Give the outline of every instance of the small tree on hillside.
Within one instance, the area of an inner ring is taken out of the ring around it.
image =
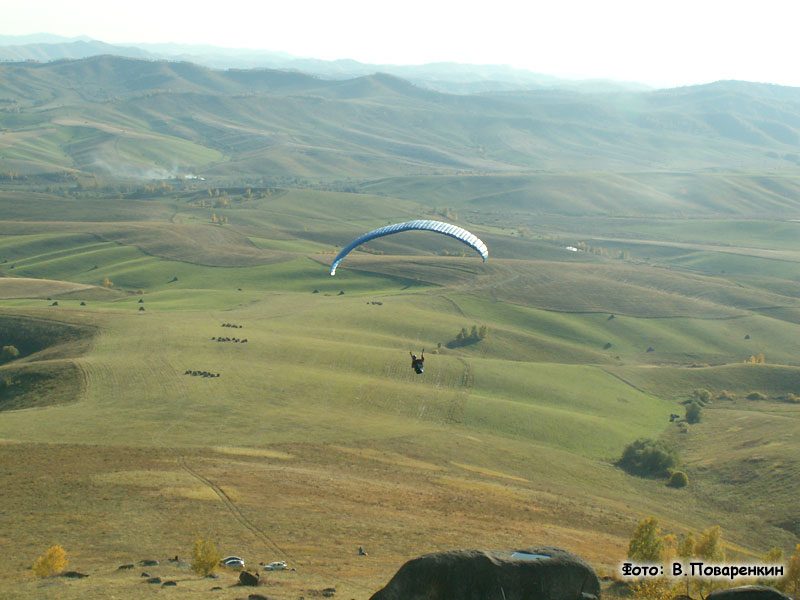
[[[681,558],[686,560],[690,559],[695,556],[696,541],[693,534],[689,533],[686,537],[682,539],[678,546],[677,554]]]
[[[800,597],[800,544],[797,544],[794,554],[790,558],[787,566],[786,567],[784,578],[781,582],[781,589],[785,592],[791,594],[796,598]]]
[[[46,553],[38,558],[32,567],[34,574],[38,577],[43,578],[58,574],[62,572],[68,563],[66,552],[59,544],[48,549]]]
[[[195,572],[204,577],[206,577],[214,571],[223,556],[218,552],[214,543],[207,540],[198,540],[194,545],[192,562],[191,567]]]
[[[762,562],[766,565],[777,565],[783,563],[783,550],[774,547],[763,557]],[[764,579],[759,581],[760,584],[776,587],[779,583],[779,579]]]
[[[628,559],[644,563],[655,563],[660,561],[665,548],[665,544],[660,534],[660,529],[655,518],[651,517],[640,521],[629,543],[627,555]]]
[[[715,526],[703,532],[695,547],[695,556],[701,558],[710,563],[721,563],[725,561],[725,552],[722,543],[722,534],[720,526]],[[715,589],[720,588],[720,581],[713,579],[701,580],[697,582],[697,591],[700,593],[701,597],[705,597]]]
[[[703,533],[695,548],[695,553],[697,557],[702,558],[709,562],[716,563],[722,563],[725,559],[725,553],[721,539],[722,535],[721,528],[717,525],[704,532]]]

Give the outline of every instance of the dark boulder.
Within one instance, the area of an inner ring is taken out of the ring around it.
[[[62,577],[77,579],[85,578],[89,576],[88,574],[83,573],[76,571],[66,571],[61,574]]]
[[[168,580],[163,583],[162,582],[162,587],[172,587],[177,586],[177,582],[173,580]]]
[[[246,586],[258,586],[260,582],[259,574],[246,571],[241,571],[239,575],[239,584]]]
[[[146,580],[145,582],[149,584],[159,584],[162,582],[161,578],[156,576],[157,577],[152,577]]]
[[[791,597],[771,587],[762,585],[745,585],[712,592],[707,596],[706,600],[791,600]]]
[[[600,583],[591,566],[576,555],[560,549],[549,547],[537,547],[514,551],[487,551],[471,550],[449,551],[423,555],[404,564],[384,588],[373,595],[370,600],[450,600],[454,598],[461,600],[581,600],[589,597],[600,598]]]

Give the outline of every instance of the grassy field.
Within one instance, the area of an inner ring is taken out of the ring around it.
[[[690,220],[630,221],[623,237],[621,220],[554,217],[521,236],[512,210],[463,224],[485,238],[492,254],[485,264],[451,239],[418,235],[381,240],[346,258],[333,279],[327,273],[333,253],[366,229],[439,209],[412,200],[314,190],[276,189],[262,196],[229,191],[229,207],[198,206],[198,192],[174,190],[140,201],[106,196],[82,199],[37,191],[26,219],[17,188],[1,200],[18,211],[0,223],[0,343],[19,347],[21,356],[0,367],[0,453],[4,467],[0,540],[0,595],[16,598],[146,598],[156,591],[138,577],[143,568],[118,572],[118,566],[156,558],[162,564],[144,570],[179,583],[169,594],[190,599],[220,584],[219,598],[239,598],[234,571],[212,581],[199,578],[185,565],[196,539],[213,539],[223,553],[243,555],[251,566],[284,558],[298,571],[266,574],[271,598],[298,598],[335,585],[337,597],[368,598],[408,559],[425,552],[457,548],[512,548],[546,543],[575,551],[604,573],[615,571],[639,519],[655,515],[667,533],[699,532],[719,523],[730,555],[753,561],[775,545],[789,552],[800,539],[796,524],[799,405],[784,401],[800,391],[798,274],[792,224],[718,219],[704,229]],[[677,445],[690,487],[671,490],[663,480],[634,478],[613,466],[626,444],[640,437],[667,439]],[[85,580],[33,579],[27,567],[52,544],[62,544]],[[709,403],[698,425],[669,423],[697,387],[734,397]],[[489,334],[476,344],[452,344],[460,329],[486,325]],[[408,351],[426,350],[425,374],[417,377],[409,367]],[[567,252],[563,247],[581,240],[610,253]],[[225,227],[211,223],[211,213],[230,217]],[[762,352],[767,364],[743,364]],[[766,396],[761,402],[745,398],[755,390]]]

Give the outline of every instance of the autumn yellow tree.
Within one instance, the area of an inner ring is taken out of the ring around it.
[[[217,550],[213,542],[206,540],[198,540],[194,545],[192,562],[191,567],[195,572],[204,577],[210,575],[216,568],[222,556]]]
[[[796,598],[799,597],[800,591],[800,544],[798,544],[793,555],[789,559],[788,564],[785,570],[785,575],[780,584],[781,589],[785,592],[792,595]]]
[[[676,535],[666,535],[662,537],[656,519],[651,517],[640,522],[629,543],[628,558],[639,562],[653,564],[670,561],[674,558],[678,550],[678,544]],[[634,597],[638,600],[668,600],[681,593],[678,582],[671,580],[668,576],[663,575],[658,577],[645,577],[634,582],[630,587]]]
[[[32,567],[32,570],[37,577],[43,578],[58,574],[62,572],[68,563],[66,552],[60,545],[55,545],[48,549],[44,555],[39,557]]]
[[[660,534],[660,529],[655,518],[651,517],[640,521],[629,543],[627,557],[632,560],[647,563],[655,563],[661,561],[665,546],[664,541]]]
[[[783,550],[778,548],[773,548],[763,557],[762,562],[766,565],[777,565],[783,563]],[[778,586],[780,582],[778,579],[766,579],[758,581],[760,583],[774,587]]]

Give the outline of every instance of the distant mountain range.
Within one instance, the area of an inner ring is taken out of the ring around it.
[[[23,36],[0,36],[0,61],[37,61],[44,62],[63,59],[78,59],[101,55],[113,55],[139,59],[181,61],[190,62],[216,69],[274,69],[300,72],[326,79],[349,79],[381,72],[403,78],[421,87],[449,93],[470,94],[491,91],[533,90],[538,89],[566,89],[589,92],[645,90],[650,88],[644,84],[606,80],[570,80],[501,65],[478,65],[454,63],[434,63],[419,65],[364,64],[354,60],[337,60],[331,61],[293,56],[284,52],[169,43],[116,45],[103,42],[86,37],[67,38],[50,34],[35,34]]]
[[[344,79],[330,79],[294,71],[270,69],[215,69],[188,62],[119,57],[108,54],[75,60],[0,62],[0,171],[21,174],[77,172],[155,178],[184,173],[220,177],[337,180],[428,174],[481,174],[674,171],[779,169],[795,174],[800,164],[800,88],[732,81],[662,90],[591,93],[572,89],[497,90],[468,95],[441,93],[386,72]]]

